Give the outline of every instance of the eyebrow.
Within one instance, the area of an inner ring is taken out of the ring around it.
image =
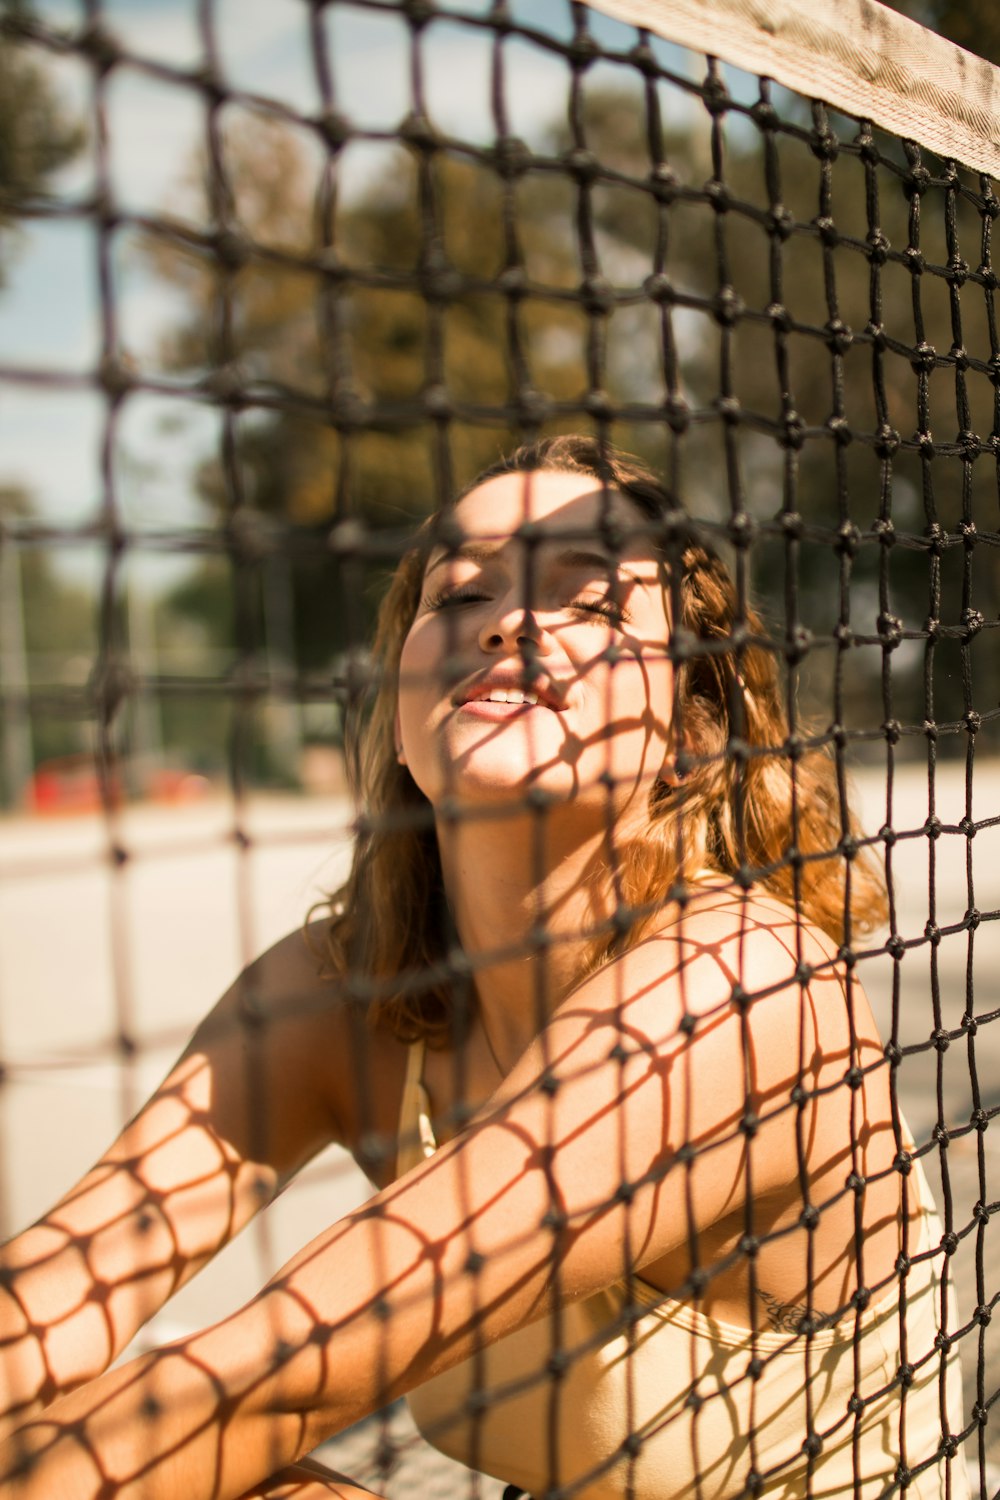
[[[589,551],[571,547],[560,550],[554,558],[555,564],[567,568],[594,567],[602,571],[622,573],[640,587],[647,587],[646,583],[609,553],[600,551]],[[488,562],[500,552],[505,544],[501,541],[483,542],[468,541],[454,548],[450,548],[426,568],[425,577],[429,577],[434,570],[444,563],[457,558],[482,563]]]

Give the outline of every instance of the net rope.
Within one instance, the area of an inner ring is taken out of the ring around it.
[[[0,241],[40,225],[85,226],[93,249],[99,353],[80,369],[0,354],[0,392],[97,396],[102,408],[95,506],[70,520],[28,506],[0,511],[3,786],[8,808],[42,807],[48,780],[37,745],[87,750],[103,830],[100,843],[52,852],[8,838],[0,847],[0,886],[7,892],[106,868],[114,1015],[61,1050],[16,1048],[2,1061],[5,1101],[62,1069],[114,1060],[124,1121],[142,1102],[142,1057],[182,1042],[184,1027],[148,1024],[133,991],[135,879],[157,852],[134,844],[129,805],[151,785],[138,747],[151,704],[170,724],[160,769],[183,759],[194,721],[208,716],[198,755],[229,794],[221,820],[176,838],[172,853],[233,850],[239,958],[249,964],[261,943],[255,876],[261,856],[293,847],[321,851],[336,832],[329,811],[284,825],[257,813],[260,792],[300,777],[280,746],[284,724],[298,753],[305,716],[356,712],[379,678],[369,648],[376,599],[426,514],[444,512],[482,467],[520,442],[575,431],[643,455],[728,565],[736,597],[733,630],[713,648],[671,637],[672,664],[717,652],[742,662],[759,645],[780,664],[788,729],[780,746],[754,744],[736,715],[719,758],[735,770],[739,884],[783,877],[798,903],[811,869],[836,860],[845,869],[843,964],[849,1025],[850,1156],[842,1195],[855,1196],[854,1395],[835,1424],[816,1416],[807,1378],[795,1482],[810,1496],[823,1448],[884,1392],[861,1396],[861,1321],[886,1287],[865,1282],[861,1093],[867,1075],[888,1068],[896,1172],[903,1182],[895,1466],[879,1494],[924,1494],[922,1480],[941,1472],[941,1493],[995,1493],[997,1367],[988,1332],[999,1296],[988,1130],[1000,1107],[989,1078],[997,1017],[989,971],[1000,901],[989,842],[1000,821],[988,802],[998,720],[1000,360],[991,241],[1000,206],[991,178],[772,82],[678,47],[577,4],[535,20],[526,8],[321,0],[298,7],[318,106],[309,112],[230,79],[214,0],[198,4],[196,65],[168,64],[118,35],[108,8],[87,0],[77,22],[58,25],[15,5],[0,16],[0,47],[38,69],[71,63],[87,81],[90,188],[81,194],[0,182]],[[136,211],[118,199],[113,154],[114,85],[126,74],[179,92],[201,111],[202,211]],[[122,429],[144,397],[212,413],[215,451],[197,454],[204,505],[195,519],[135,525],[125,494]],[[637,1485],[643,1451],[671,1421],[642,1424],[630,1389],[625,1441],[568,1485],[558,1475],[560,1391],[569,1364],[606,1343],[607,1327],[569,1349],[557,1304],[548,1368],[489,1385],[477,1351],[468,1410],[473,1458],[490,1405],[533,1389],[548,1417],[549,1496],[570,1495],[623,1469]],[[172,558],[213,585],[229,612],[194,666],[169,670],[141,647],[132,562]],[[359,125],[341,103],[333,20],[392,17],[408,75],[408,104],[393,129]],[[749,1427],[730,1494],[765,1494],[789,1466],[758,1450],[755,1396],[775,1349],[759,1336],[758,1258],[775,1236],[763,1227],[747,1149],[744,1232],[726,1264],[694,1264],[677,1297],[697,1303],[720,1271],[745,1260],[751,1321]],[[93,637],[70,659],[35,647],[32,560],[88,552],[100,554]],[[445,25],[489,47],[491,139],[442,128],[426,61]],[[339,1441],[361,1481],[400,1495],[422,1485],[423,1448],[394,1405]],[[771,862],[750,859],[741,808],[747,776],[777,755],[792,767],[792,839]],[[123,255],[180,292],[183,335],[155,359],[136,353],[122,308]],[[451,946],[436,971],[348,975],[350,994],[366,1004],[445,982],[472,1015],[475,967]],[[511,80],[529,53],[565,70],[565,108],[528,140],[514,129]],[[795,838],[808,812],[795,767],[816,750],[835,763],[835,845],[804,853]],[[941,1330],[934,1347],[907,1353],[907,1290],[929,1261],[939,1279]],[[889,924],[869,938],[852,930],[851,882],[866,857],[885,870]],[[928,1367],[937,1371],[941,1429],[928,1449],[907,1442],[907,1393]],[[307,225],[267,223],[252,188],[270,189],[305,160]],[[882,997],[885,1056],[862,1066],[852,995],[856,982]],[[931,1177],[944,1233],[922,1251],[907,1228],[916,1165]],[[375,1106],[358,1127],[360,1164],[377,1180],[398,1149]],[[426,807],[387,813],[362,807],[352,815],[359,836],[434,826]],[[259,1039],[273,1019],[249,987],[237,1023],[248,1032],[249,1088],[262,1080]],[[364,188],[340,189],[337,174],[364,147],[391,149]],[[648,1309],[630,1275],[616,1330],[632,1354]],[[813,1200],[802,1127],[796,1139],[803,1225],[812,1230],[836,1199]],[[808,1301],[779,1331],[805,1343],[807,1370],[825,1329]],[[965,1374],[960,1426],[952,1425],[946,1377],[956,1348]],[[444,1492],[501,1494],[494,1480],[446,1470]],[[691,1386],[696,1434],[730,1394]],[[754,1113],[749,1087],[735,1128],[749,1143],[774,1116]],[[749,1057],[751,1010],[769,991],[733,986]],[[620,1202],[670,1170],[633,1177],[621,1139]],[[805,1055],[784,1110],[798,1114],[812,1101]],[[269,177],[252,143],[297,142]],[[876,790],[856,828],[848,783],[854,774]],[[802,991],[823,967],[806,958],[799,929],[794,964]],[[569,1228],[554,1201],[547,1217],[555,1252]],[[693,1145],[681,1152],[692,1224]],[[622,897],[610,920],[625,928],[638,917]],[[266,1224],[256,1242],[256,1266],[271,1264]],[[4,980],[3,1009],[31,1005]],[[926,909],[911,892],[926,858]],[[648,528],[669,554],[681,533]],[[261,303],[288,297],[286,325]],[[30,1141],[11,1139],[4,1175]],[[761,601],[769,630],[759,635],[751,601]],[[268,1134],[264,1091],[254,1129]]]

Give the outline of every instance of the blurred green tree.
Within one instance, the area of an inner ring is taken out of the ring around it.
[[[7,0],[0,21],[0,250],[8,255],[10,234],[27,207],[44,195],[51,175],[80,152],[86,138],[85,130],[67,112],[44,65],[44,56],[21,39],[24,23],[31,19],[32,7],[24,0]],[[3,283],[3,264],[0,256],[0,287]]]

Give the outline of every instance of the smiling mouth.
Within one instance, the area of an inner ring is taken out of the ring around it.
[[[467,700],[462,706],[467,706],[471,703],[498,703],[502,704],[535,706],[540,702],[537,694],[529,690],[509,689],[492,689],[487,695],[475,697]]]

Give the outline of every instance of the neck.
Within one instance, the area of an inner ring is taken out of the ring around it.
[[[579,809],[548,808],[540,812],[498,816],[495,808],[436,825],[445,890],[461,946],[472,964],[481,1016],[499,1061],[509,1067],[571,989],[596,927],[611,918],[615,905],[614,889],[607,873],[612,864],[605,811],[582,827]]]

